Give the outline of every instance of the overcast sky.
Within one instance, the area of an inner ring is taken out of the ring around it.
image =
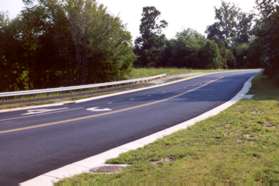
[[[111,14],[120,16],[123,21],[127,26],[127,28],[132,34],[134,38],[139,35],[139,27],[141,16],[142,11],[142,7],[147,6],[154,6],[162,12],[162,18],[166,20],[169,24],[169,25],[165,32],[169,38],[174,36],[177,32],[182,30],[186,28],[192,28],[200,32],[200,33],[204,33],[207,26],[213,23],[214,19],[214,7],[220,5],[221,0],[96,0],[100,3],[102,3],[107,6],[109,11]],[[23,6],[21,0],[0,0],[0,11],[5,11],[9,13],[10,17],[13,17],[17,15]],[[255,0],[230,0],[228,1],[233,2],[247,12],[251,12],[255,4]]]

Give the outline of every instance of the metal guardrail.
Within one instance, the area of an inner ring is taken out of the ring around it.
[[[73,91],[90,89],[99,88],[103,88],[116,86],[127,85],[131,84],[148,82],[157,79],[162,78],[166,76],[166,74],[163,74],[159,75],[145,78],[141,78],[137,79],[120,81],[103,83],[86,85],[76,86],[63,87],[46,89],[41,89],[25,91],[7,92],[0,93],[0,98],[6,98],[10,97],[23,96],[40,94],[44,94],[62,92]]]

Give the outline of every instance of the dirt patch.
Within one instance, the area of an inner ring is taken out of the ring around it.
[[[90,170],[91,173],[106,174],[113,174],[118,173],[120,172],[128,166],[129,165],[103,165],[105,166],[101,166]]]
[[[166,157],[168,158],[164,158],[160,160],[156,161],[152,161],[151,164],[154,165],[160,165],[173,162],[174,161],[176,160],[173,158]]]

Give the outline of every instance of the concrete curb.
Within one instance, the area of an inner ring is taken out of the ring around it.
[[[83,160],[77,162],[47,173],[27,181],[20,184],[22,186],[38,186],[36,185],[45,186],[52,186],[56,182],[68,177],[74,176],[79,174],[84,173],[90,172],[91,169],[104,165],[107,160],[115,158],[119,156],[120,154],[143,147],[160,139],[166,136],[174,133],[180,130],[185,129],[199,122],[209,118],[215,116],[238,102],[248,93],[252,85],[252,81],[255,76],[249,79],[238,93],[232,99],[225,103],[197,117],[172,127],[156,133],[138,140],[129,143],[107,151],[102,153]]]

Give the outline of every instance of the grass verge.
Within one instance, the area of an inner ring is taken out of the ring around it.
[[[212,72],[220,71],[218,70],[210,69],[208,70],[198,70],[183,68],[134,68],[131,73],[129,77],[130,78],[132,79],[137,78],[152,76],[157,75],[163,74],[174,75],[182,74],[193,73]],[[222,71],[224,71],[223,69]]]
[[[123,154],[119,158],[108,161],[109,163],[122,164],[130,164],[131,166],[116,174],[85,174],[61,181],[55,186],[94,185],[180,185],[190,184],[245,185],[279,185],[279,90],[266,79],[263,76],[255,80],[251,93],[256,95],[252,100],[243,100],[231,108],[225,111],[219,115],[204,121],[186,130],[181,131],[156,142],[143,148]]]

